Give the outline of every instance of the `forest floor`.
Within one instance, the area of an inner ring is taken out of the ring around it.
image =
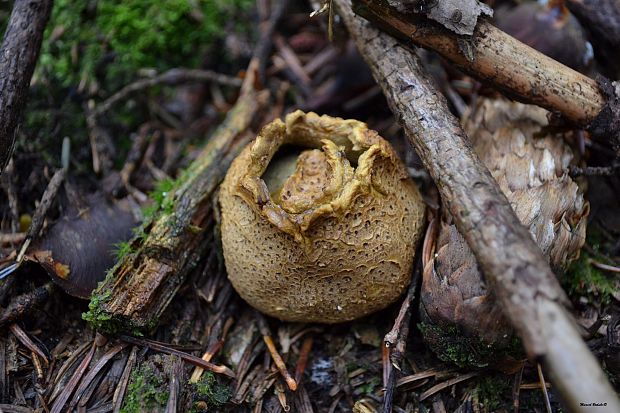
[[[66,218],[94,208],[104,199],[115,208],[129,195],[138,209],[166,190],[166,186],[188,166],[235,103],[245,71],[260,36],[259,21],[267,21],[270,13],[267,0],[232,2],[239,8],[223,12],[206,40],[190,36],[191,28],[183,27],[168,36],[179,36],[153,57],[146,52],[160,43],[147,41],[149,13],[144,19],[145,32],[131,21],[142,17],[120,13],[94,24],[90,2],[57,2],[49,25],[13,159],[0,178],[0,252],[5,264],[14,261],[53,175],[65,165],[68,170],[47,213],[45,223],[31,250],[74,250],[85,257],[71,272],[84,274],[86,287],[50,284],[48,271],[33,259],[0,280],[0,411],[9,412],[209,411],[377,412],[384,403],[384,387],[392,367],[383,338],[394,326],[402,301],[360,320],[336,325],[290,323],[260,316],[235,293],[226,276],[216,232],[206,253],[179,289],[151,335],[109,336],[95,332],[82,316],[88,311],[88,300],[68,295],[63,289],[88,289],[93,277],[101,280],[133,225],[118,219],[86,219],[77,227],[78,240],[52,236],[51,227],[66,228]],[[336,18],[332,42],[327,38],[328,15],[309,17],[315,5],[292,1],[273,31],[261,86],[272,91],[281,115],[298,109],[363,121],[393,144],[433,210],[440,206],[436,189],[343,25]],[[516,368],[471,367],[461,363],[477,350],[459,342],[440,358],[421,338],[418,292],[415,288],[405,355],[393,394],[394,412],[459,412],[544,411],[548,399],[554,412],[562,408],[552,386],[544,393],[536,364],[525,361]],[[617,213],[620,179],[614,174],[584,176],[590,208],[586,246],[561,280],[572,301],[577,319],[588,331],[588,345],[601,361],[612,384],[620,385],[620,288],[620,217]],[[433,53],[420,51],[421,58],[458,117],[480,98],[499,96],[497,92],[454,69]],[[133,56],[109,38],[92,43],[94,26],[103,31],[113,26],[134,28],[145,43]],[[581,151],[591,167],[609,165],[610,149],[588,140]],[[198,69],[226,75],[218,81],[200,81],[201,74],[177,71],[175,80],[140,81],[172,69]],[[271,339],[299,387],[291,391],[275,366],[266,345]],[[215,364],[231,367],[236,378],[203,371],[191,359],[205,357]],[[210,12],[197,6],[188,13],[203,23]],[[137,82],[136,91],[123,93],[111,102],[114,92]],[[166,1],[159,12],[173,14],[175,1]],[[93,241],[88,252],[75,248]],[[101,234],[101,225],[109,226],[110,235]],[[82,19],[81,25],[73,25],[72,18]],[[165,60],[178,49],[179,56]]]

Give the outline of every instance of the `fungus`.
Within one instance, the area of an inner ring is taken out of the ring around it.
[[[233,162],[220,190],[222,243],[228,277],[243,299],[263,313],[288,321],[336,323],[354,319],[386,307],[400,296],[410,280],[415,249],[423,228],[425,207],[418,190],[390,144],[361,122],[297,111],[287,116],[284,122],[276,120],[264,127],[254,142],[250,143]]]

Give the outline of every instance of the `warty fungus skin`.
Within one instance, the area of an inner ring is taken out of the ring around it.
[[[295,111],[283,121],[278,119],[268,124],[232,163],[220,191],[222,243],[228,277],[242,298],[255,308],[271,316],[287,321],[334,323],[350,321],[386,307],[400,296],[410,281],[415,250],[424,226],[425,206],[417,188],[390,144],[361,122]]]

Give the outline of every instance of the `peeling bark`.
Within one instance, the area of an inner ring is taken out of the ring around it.
[[[0,50],[0,173],[4,170],[12,154],[17,131],[26,101],[31,80],[39,53],[45,27],[49,18],[53,2],[52,0],[16,0],[13,8]]]
[[[247,77],[240,97],[222,125],[216,130],[199,156],[177,181],[173,190],[167,195],[172,201],[153,221],[142,226],[145,233],[132,239],[131,246],[136,250],[121,259],[91,296],[90,311],[85,317],[94,327],[106,332],[129,331],[146,331],[155,326],[159,318],[180,287],[189,272],[196,266],[209,244],[206,234],[211,229],[213,198],[214,193],[232,161],[253,136],[247,131],[259,112],[267,103],[268,91],[256,92],[253,85],[254,74]],[[248,72],[255,73],[256,67],[253,63]]]

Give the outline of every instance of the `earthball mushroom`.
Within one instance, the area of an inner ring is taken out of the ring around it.
[[[362,122],[296,111],[265,126],[254,141],[233,161],[220,190],[222,246],[229,280],[242,298],[255,308],[271,316],[287,321],[333,323],[349,321],[384,308],[397,299],[409,284],[416,245],[423,231],[425,207],[419,192],[391,145]]]

